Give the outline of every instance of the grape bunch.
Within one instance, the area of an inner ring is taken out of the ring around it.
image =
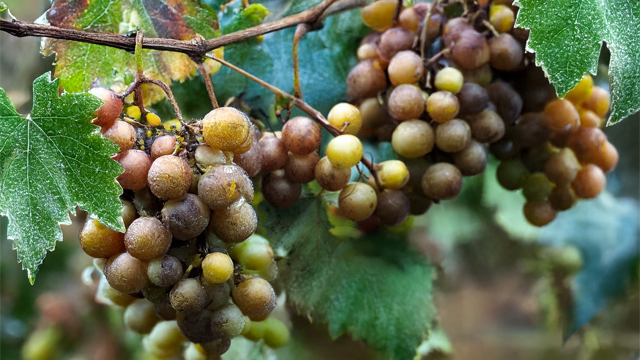
[[[553,220],[556,211],[569,209],[577,198],[594,198],[604,187],[604,173],[613,169],[617,162],[617,153],[600,128],[609,109],[609,93],[595,85],[588,75],[563,99],[559,99],[539,68],[535,67],[533,55],[523,51],[529,31],[513,27],[517,10],[508,0],[484,1],[466,5],[463,16],[448,17],[443,6],[420,3],[401,8],[398,18],[394,19],[398,2],[394,0],[379,0],[364,7],[361,12],[363,22],[374,30],[361,41],[357,54],[359,61],[347,76],[347,96],[360,112],[355,130],[335,124],[345,134],[334,138],[327,148],[327,157],[332,159],[331,144],[335,142],[340,153],[362,156],[356,149],[357,137],[391,143],[399,159],[376,164],[374,176],[366,181],[353,183],[342,189],[339,200],[340,213],[349,219],[393,226],[402,223],[409,214],[424,214],[434,203],[455,198],[461,191],[464,178],[484,173],[491,153],[501,162],[497,179],[509,190],[522,189],[527,202],[524,208],[525,217],[534,225],[542,226]],[[341,162],[334,153],[331,164],[336,168],[352,166],[348,161]]]
[[[277,277],[277,269],[273,250],[266,239],[256,234],[257,216],[253,206],[254,188],[248,172],[255,174],[248,164],[252,161],[242,156],[251,153],[258,133],[252,122],[243,112],[231,107],[223,107],[213,110],[200,121],[185,125],[194,128],[190,141],[186,129],[177,130],[175,124],[166,131],[155,114],[147,113],[145,122],[136,122],[141,110],[131,105],[124,112],[135,119],[122,116],[124,102],[108,90],[97,88],[91,91],[104,100],[94,123],[101,126],[103,135],[118,145],[121,151],[113,157],[125,168],[117,180],[125,191],[121,198],[123,205],[121,213],[126,229],[124,234],[110,229],[89,217],[79,233],[80,244],[85,253],[94,258],[96,266],[103,273],[96,298],[103,303],[125,307],[124,322],[131,331],[149,335],[144,338],[144,349],[157,358],[172,358],[183,353],[186,360],[216,359],[228,349],[232,338],[241,335],[253,340],[263,339],[268,346],[279,347],[288,341],[289,331],[282,321],[268,317],[276,305],[276,293],[270,282]]]

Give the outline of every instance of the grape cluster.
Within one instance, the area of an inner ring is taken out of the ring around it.
[[[184,351],[185,360],[216,359],[229,348],[231,338],[242,335],[254,340],[263,339],[268,346],[277,347],[287,342],[290,333],[282,322],[269,316],[276,305],[276,293],[270,282],[276,278],[277,270],[273,250],[266,239],[254,233],[257,227],[257,215],[251,204],[255,190],[247,172],[256,173],[251,155],[259,133],[251,121],[243,112],[231,107],[223,107],[213,110],[200,121],[189,125],[198,129],[192,141],[186,141],[175,125],[168,131],[159,128],[160,121],[147,113],[146,126],[135,127],[138,122],[121,116],[124,103],[108,90],[97,88],[91,91],[105,101],[94,122],[102,127],[102,134],[121,147],[115,158],[125,170],[117,179],[125,191],[121,199],[123,204],[121,213],[127,231],[123,234],[112,230],[89,217],[80,232],[80,244],[85,253],[97,259],[95,264],[103,273],[97,296],[100,302],[125,307],[124,322],[131,331],[149,335],[144,338],[145,349],[157,358],[170,358]],[[137,115],[130,105],[124,112],[128,115]]]
[[[535,67],[532,54],[525,54],[524,48],[529,31],[513,28],[517,10],[509,1],[482,1],[470,5],[463,16],[448,18],[442,6],[420,3],[402,8],[396,21],[394,17],[397,0],[379,0],[364,7],[361,12],[363,22],[375,30],[363,39],[357,51],[359,62],[347,76],[347,96],[360,110],[357,125],[359,137],[376,139],[381,142],[390,142],[399,159],[376,164],[374,177],[364,182],[350,184],[342,190],[339,200],[340,212],[349,219],[393,226],[402,223],[410,214],[424,214],[434,202],[456,198],[462,188],[463,178],[484,173],[490,153],[502,162],[498,171],[499,182],[510,190],[522,189],[527,201],[524,209],[525,217],[534,225],[542,226],[554,219],[556,210],[566,210],[579,198],[595,197],[604,187],[604,173],[613,169],[617,162],[617,152],[600,129],[609,107],[609,93],[595,85],[588,75],[563,99],[559,99],[539,68]],[[357,155],[355,130],[336,124],[346,135],[337,136],[327,147],[327,155],[331,161],[333,151]],[[332,165],[337,168],[354,165],[333,155]]]

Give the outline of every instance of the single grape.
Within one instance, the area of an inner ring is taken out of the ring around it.
[[[159,302],[166,301],[168,297],[168,288],[161,287],[148,283],[142,290],[142,295],[149,301],[155,304]],[[148,273],[148,266],[147,271]]]
[[[178,312],[198,312],[205,307],[208,297],[205,289],[196,278],[188,278],[181,280],[175,284],[169,295],[171,304]]]
[[[183,267],[179,260],[176,257],[168,255],[164,255],[149,261],[147,269],[147,275],[151,284],[164,288],[172,286],[178,282],[182,277],[184,273]]]
[[[266,327],[267,321],[251,321],[247,316],[245,319],[245,327],[243,330],[243,336],[248,339],[254,341],[259,341],[263,339],[266,331]]]
[[[177,143],[175,135],[162,135],[155,138],[151,146],[150,154],[153,159],[166,155],[170,155],[174,153]]]
[[[377,195],[377,205],[375,213],[383,224],[389,226],[397,226],[404,222],[408,217],[410,210],[410,202],[407,196],[401,190],[384,190]]]
[[[161,321],[156,324],[149,335],[145,340],[143,344],[146,350],[150,351],[154,354],[161,355],[161,357],[167,358],[176,354],[181,349],[182,345],[187,339],[182,334],[176,321]]]
[[[362,117],[358,108],[348,103],[339,103],[331,109],[327,117],[327,121],[332,125],[343,132],[345,134],[357,134],[360,130],[362,126]],[[318,126],[314,124],[316,128]]]
[[[511,31],[513,27],[515,20],[515,15],[513,11],[509,6],[503,5],[491,5],[490,10],[490,16],[489,20],[494,29],[500,33],[507,33]]]
[[[197,344],[202,348],[204,352],[209,358],[213,359],[217,359],[229,350],[231,343],[231,339],[228,337],[223,337],[207,343],[203,343]]]
[[[182,334],[190,341],[196,343],[207,343],[213,341],[220,336],[212,331],[212,326],[213,312],[206,310],[197,310],[195,311],[188,311],[184,312],[178,311],[176,315],[176,320]],[[189,280],[193,280],[197,282],[195,279],[186,279]]]
[[[253,234],[257,228],[257,216],[253,207],[242,199],[227,208],[213,211],[212,214],[209,227],[213,232],[217,236],[223,241],[227,243],[237,243],[243,241]]]
[[[379,102],[377,98],[368,98],[361,102],[359,109],[362,117],[363,129],[366,128],[374,129],[382,125],[389,123],[391,119],[389,115],[384,108]]]
[[[263,340],[266,345],[272,348],[279,348],[287,344],[290,338],[290,334],[289,330],[283,322],[275,318],[271,317],[265,320],[265,330]]]
[[[123,205],[120,211],[120,213],[123,219],[126,228],[128,228],[131,223],[138,217],[137,211],[134,204],[130,201],[122,199],[121,200],[121,201]]]
[[[277,208],[287,208],[293,206],[299,198],[301,194],[301,185],[292,181],[287,177],[285,172],[281,170],[277,170],[266,175],[263,180],[262,188],[262,192],[265,199],[269,204]]]
[[[198,196],[191,194],[187,194],[184,198],[180,199],[169,200],[165,203],[161,213],[163,223],[168,227],[174,238],[181,240],[188,240],[194,238],[204,231],[207,227],[210,215],[210,211],[206,204]]]
[[[112,288],[123,293],[130,294],[141,291],[148,281],[146,273],[147,267],[146,263],[132,256],[125,252],[111,257],[106,264],[104,270],[104,275]]]
[[[578,105],[585,101],[589,99],[593,90],[594,85],[593,80],[589,74],[585,74],[577,85],[570,91],[565,95],[565,99],[570,101],[574,104]]]
[[[378,182],[382,188],[394,190],[399,189],[406,185],[409,180],[409,172],[404,162],[397,160],[388,160],[378,164],[376,173]]]
[[[536,202],[547,201],[550,194],[554,187],[554,184],[550,182],[544,173],[540,172],[535,173],[531,174],[525,179],[522,189],[522,193],[526,200],[532,202]]]
[[[524,50],[522,46],[514,37],[507,33],[504,33],[492,38],[488,41],[490,52],[490,65],[496,69],[504,71],[513,71],[519,68],[523,64]]]
[[[253,321],[260,321],[266,319],[276,305],[276,295],[274,290],[270,283],[263,279],[259,278],[250,278],[237,285],[232,294],[234,303],[238,306],[244,315],[248,316]]]
[[[419,118],[425,112],[425,101],[423,93],[418,87],[412,85],[404,84],[394,89],[389,96],[388,103],[387,103],[389,114],[400,121]]]
[[[389,79],[394,86],[398,86],[404,84],[416,84],[419,80],[423,78],[425,71],[424,65],[421,56],[410,50],[405,50],[397,53],[391,60],[388,69],[387,68]]]
[[[378,29],[383,29],[391,26],[393,22],[393,18],[397,2],[394,0],[381,0],[372,3],[362,8],[361,13],[362,20],[367,26]]]
[[[427,28],[426,30],[427,40],[432,43],[439,37],[440,37],[442,26],[446,19],[444,15],[436,13],[432,13],[427,22]],[[422,3],[416,3],[413,8],[417,11],[418,7],[426,8],[430,4]],[[423,26],[421,22],[419,25],[418,34],[421,34]],[[426,15],[426,10],[424,15],[422,16],[423,22]]]
[[[357,221],[361,221],[371,216],[375,211],[377,204],[377,196],[375,190],[370,186],[364,183],[353,183],[348,185],[340,192],[339,199],[339,208],[342,215],[351,220]]]
[[[459,69],[463,74],[464,79],[465,83],[473,83],[477,84],[481,86],[486,86],[490,84],[493,78],[492,73],[492,69],[488,63],[476,69],[465,69],[460,67],[454,63],[452,65]]]
[[[574,206],[578,199],[575,193],[570,184],[565,184],[563,185],[557,185],[553,190],[549,196],[549,201],[554,209],[557,211],[564,211],[569,209]]]
[[[514,88],[506,82],[500,81],[496,81],[486,87],[490,100],[496,107],[496,111],[507,125],[513,124],[520,117],[523,107],[523,102],[522,98]]]
[[[462,186],[462,174],[455,166],[448,163],[438,163],[429,167],[422,177],[422,192],[428,197],[432,199],[440,199],[445,200],[454,198],[460,193]]]
[[[547,127],[544,112],[540,112],[538,113],[525,113],[516,123],[513,133],[513,138],[516,143],[522,147],[526,148],[530,148],[544,143],[550,139],[551,135],[550,129]]]
[[[152,164],[152,160],[144,151],[136,150],[126,150],[116,155],[114,159],[119,162],[124,169],[123,173],[119,175],[116,179],[124,189],[127,189],[135,191],[143,189],[147,186],[147,179],[148,173]]]
[[[230,206],[241,198],[243,198],[248,202],[253,201],[254,191],[252,183],[242,168],[236,165],[219,165],[212,168],[201,177],[198,186],[198,195],[208,206],[213,211],[224,209]]]
[[[375,60],[377,57],[377,44],[365,43],[359,46],[357,50],[357,57],[359,61],[370,60]]]
[[[426,109],[430,117],[439,123],[444,123],[456,117],[460,110],[460,106],[458,100],[455,95],[447,91],[439,91],[431,94],[426,101]]]
[[[446,91],[450,92],[454,94],[458,93],[462,88],[464,83],[463,74],[457,69],[453,67],[446,67],[437,72],[434,80],[434,84],[435,88],[439,91]]]
[[[617,150],[614,145],[607,141],[604,144],[599,153],[598,152],[593,160],[593,163],[602,169],[606,173],[612,171],[616,166],[619,160],[619,155]]]
[[[435,135],[433,129],[426,121],[418,120],[407,120],[399,124],[394,131],[391,140],[394,150],[401,156],[409,158],[415,158],[423,156],[432,151],[435,140]]]
[[[203,275],[209,282],[217,284],[225,282],[233,275],[234,269],[234,263],[228,255],[220,252],[214,252],[207,255],[202,263],[202,267]]]
[[[496,142],[490,144],[489,149],[490,153],[494,155],[498,160],[507,160],[512,158],[518,155],[522,149],[522,147],[509,137],[512,136],[508,134],[501,139]]]
[[[572,133],[567,140],[566,145],[574,151],[576,156],[581,162],[590,163],[594,163],[602,151],[602,150],[607,142],[607,138],[602,129],[590,127],[581,127]]]
[[[567,133],[575,131],[580,125],[580,117],[578,112],[572,103],[564,99],[557,99],[548,104],[545,108],[545,112],[547,125],[551,130],[560,133]]]
[[[583,199],[590,199],[598,196],[606,186],[606,178],[604,172],[599,167],[592,164],[587,164],[580,170],[571,184],[574,191],[577,196]]]
[[[489,104],[489,96],[485,88],[475,83],[465,83],[456,95],[459,102],[460,113],[465,115],[470,114],[475,114],[485,109]]]
[[[604,118],[607,114],[609,110],[611,100],[610,95],[606,90],[602,88],[597,86],[593,86],[591,94],[589,98],[581,104],[583,107],[594,112],[595,114],[601,118]]]
[[[451,55],[454,61],[464,69],[476,69],[488,63],[490,58],[490,49],[483,35],[474,30],[470,29],[462,32],[457,40],[451,45]]]
[[[171,155],[165,155],[154,160],[148,173],[147,179],[151,192],[159,198],[165,200],[179,198],[185,195],[188,191],[192,181],[193,173],[186,160],[180,157]]]
[[[354,99],[375,97],[378,92],[384,91],[387,85],[387,77],[384,71],[378,62],[370,60],[366,60],[358,63],[349,73],[347,77],[347,97],[350,99]]]
[[[378,54],[383,61],[390,61],[398,52],[411,49],[414,43],[415,35],[410,31],[400,28],[392,28],[385,31],[380,38],[380,42],[378,45]]]
[[[229,151],[233,152],[240,148],[247,140],[251,135],[251,123],[247,116],[241,111],[231,107],[220,107],[209,112],[202,121],[204,141],[211,147],[224,151]]]
[[[474,140],[470,140],[465,148],[460,151],[453,154],[453,158],[454,164],[459,170],[463,176],[472,176],[480,174],[485,171],[488,161],[488,155],[486,147],[480,143]]]
[[[101,224],[97,220],[89,218],[80,231],[79,236],[80,244],[84,252],[90,256],[96,258],[107,258],[125,251],[124,242],[124,234],[113,230]]]
[[[351,168],[339,169],[332,166],[328,158],[325,156],[317,162],[315,169],[315,178],[318,183],[323,189],[331,191],[338,191],[345,187],[348,183],[351,177]]]
[[[274,258],[274,253],[268,241],[260,235],[254,234],[245,241],[232,247],[229,251],[231,257],[237,260],[245,269],[252,270],[261,270],[271,263]]]
[[[294,117],[286,122],[282,131],[282,141],[286,150],[295,154],[304,155],[313,152],[319,148],[321,141],[321,129],[317,123],[310,119],[305,117]],[[359,111],[353,105],[342,103],[344,105],[337,106],[331,111],[336,110],[332,116],[330,111],[328,119],[330,123],[334,121],[333,125],[341,129],[345,122],[350,122],[349,128],[354,134],[358,132],[362,123]],[[269,172],[274,170],[265,170]]]
[[[104,103],[96,112],[96,119],[92,122],[95,124],[102,127],[103,130],[111,127],[120,115],[123,109],[123,101],[117,97],[117,96],[113,91],[100,87],[95,87],[88,92],[101,99]]]
[[[144,299],[138,299],[130,304],[126,309],[124,313],[124,323],[127,328],[139,334],[149,334],[159,319],[154,311],[154,304]]]
[[[432,200],[422,194],[422,193],[413,192],[406,195],[409,200],[410,206],[410,214],[415,215],[421,215],[426,213],[430,208],[432,204]]]
[[[473,29],[466,18],[462,17],[459,17],[448,20],[443,28],[442,33],[443,39],[447,47],[451,47],[453,44],[459,40],[463,32]]]
[[[218,165],[226,164],[227,160],[225,155],[223,151],[213,148],[207,145],[200,145],[195,149],[194,155],[196,162],[206,168]]]
[[[411,32],[416,33],[418,29],[420,21],[422,20],[419,15],[415,11],[413,6],[406,8],[399,13],[398,23],[400,27]]]
[[[363,155],[363,148],[362,144],[358,138],[352,135],[339,135],[331,140],[327,146],[326,153],[327,157],[331,163],[332,166],[341,169],[351,168],[359,162]]]
[[[286,175],[292,182],[303,183],[309,182],[315,179],[315,168],[320,159],[318,154],[315,152],[304,155],[298,155],[291,153],[289,155],[289,159],[284,168],[284,171]]]
[[[201,282],[207,292],[208,296],[208,304],[206,309],[212,311],[230,302],[230,294],[231,288],[229,282],[217,283],[218,284],[209,282],[206,278],[202,277]]]
[[[539,227],[544,226],[551,222],[556,217],[556,212],[552,206],[549,201],[535,202],[529,201],[525,203],[523,211],[526,219],[533,225]]]
[[[572,183],[581,167],[579,162],[574,153],[571,149],[565,148],[550,156],[544,167],[544,172],[550,181],[558,185]]]
[[[602,119],[594,112],[590,110],[582,108],[577,108],[580,116],[580,123],[581,127],[591,127],[598,128],[602,127]]]
[[[471,128],[464,120],[454,119],[442,124],[438,125],[435,132],[435,144],[440,150],[451,153],[460,151],[466,147],[471,138]]]
[[[498,165],[496,175],[497,179],[501,186],[508,190],[516,190],[522,188],[529,175],[529,171],[520,159],[513,159],[509,160],[503,161]]]
[[[286,163],[288,159],[288,153],[283,141],[279,138],[275,137],[263,137],[259,142],[262,152],[262,172],[270,172],[282,168]]]
[[[478,141],[484,143],[492,143],[501,139],[504,135],[506,130],[504,120],[494,111],[488,109],[468,118],[472,136]]]
[[[234,337],[240,335],[245,325],[245,317],[239,307],[234,304],[227,304],[213,311],[211,322],[213,332],[220,335],[228,337]]]
[[[259,132],[256,132],[253,137],[253,143],[250,150],[247,152],[234,156],[234,162],[239,166],[246,172],[249,177],[254,177],[259,174],[262,168],[262,163],[263,153],[261,144],[259,141],[260,139]]]
[[[135,129],[131,125],[124,121],[118,120],[113,123],[114,124],[103,132],[103,136],[109,139],[117,145],[119,146],[119,152],[126,150],[132,149],[134,145],[137,138],[137,134]]]
[[[142,260],[149,260],[157,257],[165,253],[169,248],[171,244],[171,234],[158,219],[151,217],[142,217],[133,221],[125,234],[124,243],[128,253],[132,256]]]

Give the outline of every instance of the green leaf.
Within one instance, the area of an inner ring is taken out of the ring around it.
[[[122,189],[115,179],[122,171],[121,165],[108,157],[118,151],[114,144],[100,136],[98,127],[90,123],[102,102],[96,97],[87,93],[77,94],[63,93],[58,95],[59,79],[51,81],[51,73],[46,73],[35,80],[33,86],[33,110],[29,116],[19,115],[4,90],[0,89],[0,176],[0,213],[9,218],[8,237],[13,239],[19,261],[28,272],[29,279],[33,284],[38,268],[47,252],[54,249],[56,241],[62,241],[62,233],[59,224],[71,224],[69,213],[78,206],[95,216],[103,224],[124,233],[124,224],[120,214],[121,203],[119,199]]]
[[[186,40],[191,39],[199,35],[207,39],[218,36],[219,30],[216,14],[210,8],[196,0],[188,0],[166,4],[158,0],[114,0],[70,1],[56,0],[45,15],[48,22],[54,26],[94,32],[125,34],[141,29],[145,37],[159,37]],[[47,39],[43,44],[42,52],[46,55],[56,53],[56,68],[55,75],[60,78],[62,87],[71,92],[79,92],[86,91],[96,79],[104,86],[122,91],[134,79],[136,68],[134,55],[123,50],[97,45],[51,39]],[[146,74],[156,79],[166,82],[173,80],[183,81],[195,74],[195,66],[187,55],[171,52],[143,50],[143,63]],[[153,102],[162,98],[165,94],[154,90],[145,98]]]
[[[536,64],[544,69],[559,94],[564,95],[578,83],[584,73],[589,72],[595,75],[602,42],[606,42],[611,54],[609,71],[612,97],[612,111],[607,124],[614,124],[640,110],[640,43],[638,39],[638,30],[640,26],[640,1],[612,0],[607,1],[595,0],[517,0],[516,5],[520,6],[516,26],[531,29],[526,49],[536,53]]]
[[[396,233],[381,230],[354,240],[341,240],[330,233],[327,215],[321,201],[312,196],[300,200],[292,209],[282,210],[263,205],[263,210],[267,215],[266,223],[267,235],[277,252],[288,252],[283,273],[285,290],[289,301],[306,317],[322,323],[328,323],[330,335],[335,338],[344,333],[348,333],[392,359],[413,359],[417,348],[425,338],[431,326],[435,313],[431,295],[434,270],[406,241],[406,234]]]
[[[567,338],[590,320],[609,300],[624,294],[630,283],[631,270],[637,262],[639,249],[640,215],[637,201],[629,199],[617,199],[608,193],[604,193],[595,200],[581,201],[573,209],[562,213],[549,225],[540,230],[540,243],[556,247],[573,246],[579,249],[583,260],[583,268],[573,280],[571,285],[574,300],[572,322],[566,324],[565,334]]]
[[[261,24],[266,17],[270,14],[269,10],[261,4],[253,4],[248,7],[242,9],[230,20],[229,24],[223,27],[223,33],[226,34],[245,29],[254,26]]]

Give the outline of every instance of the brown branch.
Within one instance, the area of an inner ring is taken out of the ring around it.
[[[197,37],[191,40],[180,40],[164,38],[144,38],[141,48],[165,51],[172,51],[186,54],[193,58],[201,58],[207,53],[217,48],[276,31],[296,26],[302,23],[314,24],[328,16],[338,12],[365,5],[365,0],[326,0],[318,5],[308,10],[278,20],[273,22],[265,23],[246,29],[212,39],[206,40]],[[91,32],[32,23],[13,19],[11,20],[0,19],[0,30],[18,37],[42,37],[82,42],[113,47],[131,52],[135,52],[136,42],[135,37],[116,34]],[[340,2],[342,6],[337,6]]]
[[[198,69],[203,77],[207,91],[208,94],[211,102],[214,109],[218,108],[219,106],[214,90],[213,85],[211,78],[202,62],[197,61],[196,64],[198,68]]]

